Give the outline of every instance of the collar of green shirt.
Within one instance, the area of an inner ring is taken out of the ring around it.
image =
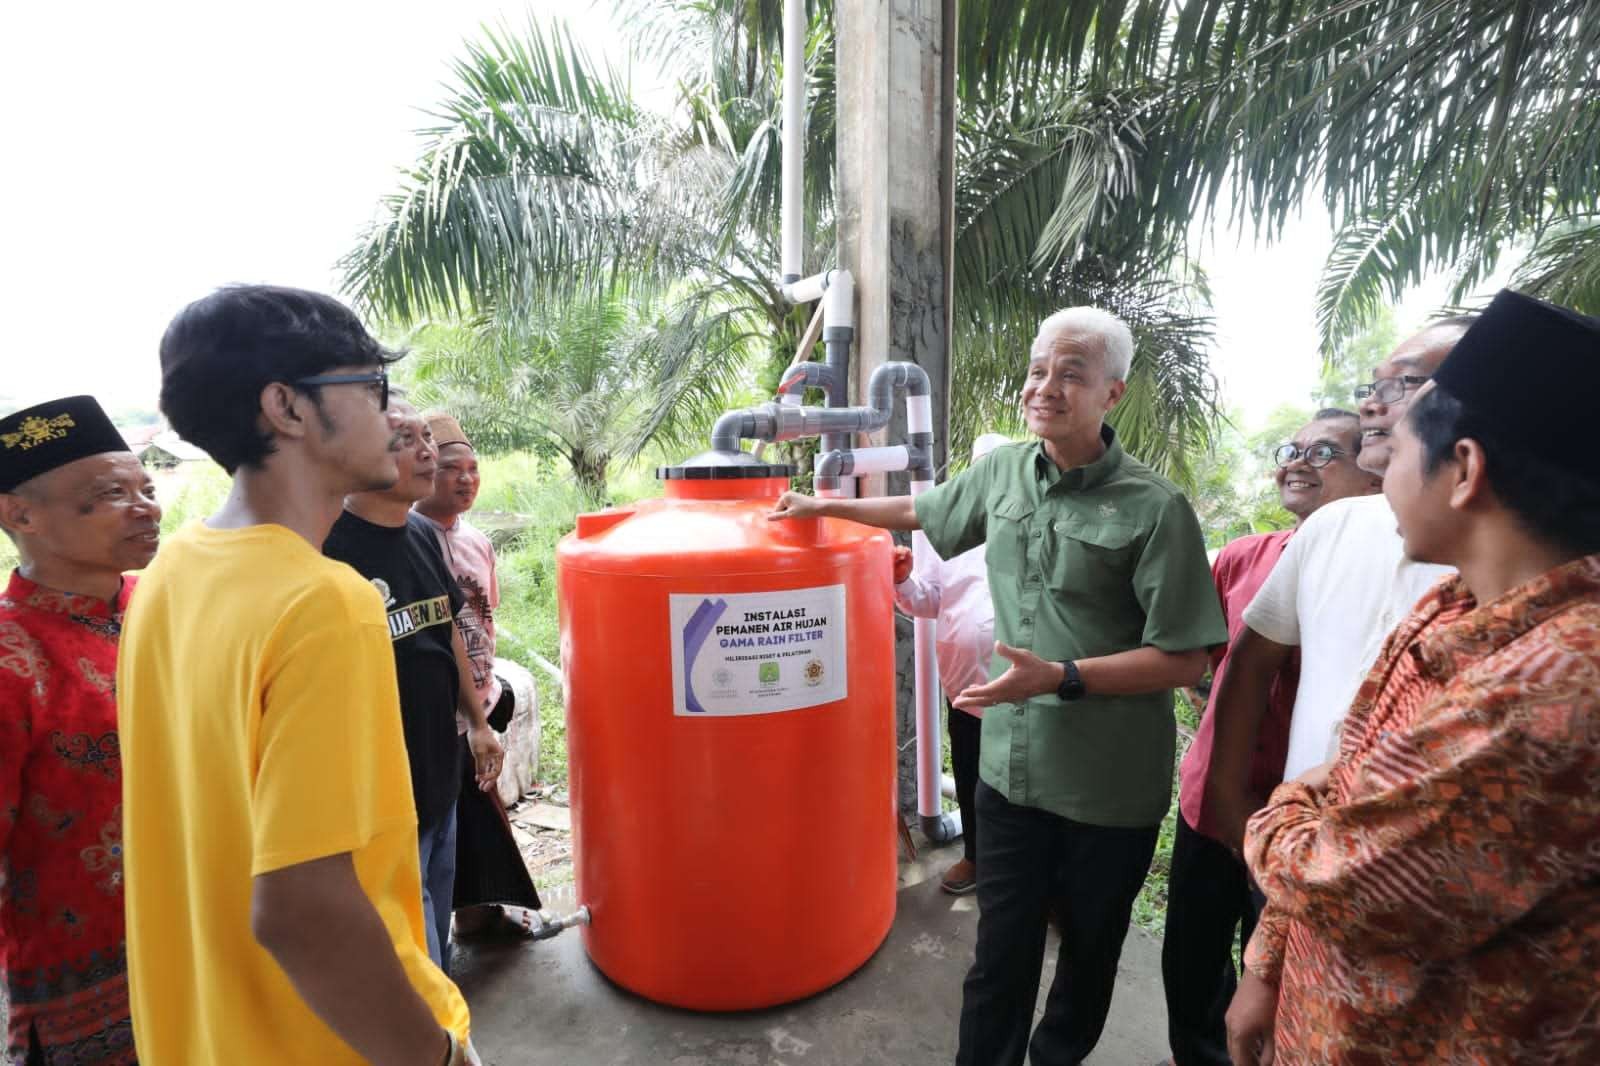
[[[1094,488],[1112,477],[1121,465],[1124,453],[1112,427],[1102,423],[1101,438],[1106,447],[1102,455],[1092,463],[1064,471],[1045,453],[1045,443],[1041,438],[1033,444],[1035,470],[1047,491],[1061,491],[1074,492]]]

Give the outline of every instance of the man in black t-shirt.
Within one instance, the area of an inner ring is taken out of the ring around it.
[[[453,619],[466,601],[447,567],[429,524],[410,510],[412,503],[432,492],[436,454],[426,425],[409,404],[391,399],[400,421],[399,479],[393,488],[349,496],[324,545],[324,554],[347,563],[373,584],[384,599],[395,658],[402,718],[418,822],[424,911],[429,953],[448,972],[450,919],[455,869],[455,811],[461,771],[455,716],[458,707],[469,721],[468,739],[480,788],[494,787],[503,755],[473,686],[462,641]]]

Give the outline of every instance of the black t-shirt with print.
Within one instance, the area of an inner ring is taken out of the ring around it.
[[[346,511],[338,518],[324,545],[324,555],[347,563],[373,583],[384,600],[395,657],[402,718],[419,826],[428,829],[446,814],[458,793],[461,769],[455,715],[458,698],[458,673],[451,642],[453,619],[466,601],[448,570],[431,529],[419,515],[411,512],[404,527],[379,526]]]

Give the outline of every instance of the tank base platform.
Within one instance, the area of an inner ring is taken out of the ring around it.
[[[589,962],[576,932],[538,943],[458,943],[453,954],[453,973],[471,1006],[475,1042],[487,1066],[870,1066],[949,1063],[954,1060],[962,982],[970,964],[977,921],[975,898],[950,896],[939,889],[937,875],[959,856],[959,847],[932,848],[918,837],[919,860],[901,863],[897,918],[884,946],[851,978],[809,999],[775,1008],[735,1014],[702,1014],[655,1005],[613,985]],[[1148,1066],[1167,1057],[1159,942],[1136,928],[1127,935],[1108,1026],[1089,1062],[1093,1066]],[[570,886],[540,891],[550,912],[566,913],[576,905]],[[1040,1009],[1055,971],[1056,940],[1052,931],[1040,993]]]

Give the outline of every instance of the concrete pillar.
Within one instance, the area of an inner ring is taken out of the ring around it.
[[[953,235],[954,73],[955,0],[837,0],[835,7],[837,46],[837,199],[840,263],[854,273],[857,286],[857,331],[851,383],[853,402],[865,402],[864,387],[874,369],[885,361],[904,360],[920,364],[933,382],[937,469],[943,474],[947,459]],[[915,808],[913,753],[903,745],[914,733],[911,699],[910,626],[905,624],[898,645],[901,685],[898,711],[902,746],[900,789],[902,809]],[[863,478],[862,495],[906,492],[906,476]],[[873,444],[905,439],[904,415],[900,412]]]

